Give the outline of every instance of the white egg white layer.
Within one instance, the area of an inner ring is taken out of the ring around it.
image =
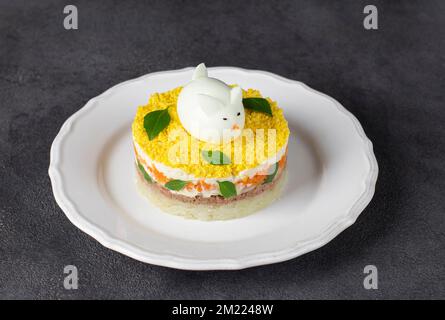
[[[194,197],[198,196],[207,197],[220,194],[217,181],[229,181],[235,184],[237,190],[237,194],[241,194],[249,191],[255,188],[258,185],[247,185],[236,183],[246,178],[251,178],[260,172],[264,172],[267,168],[269,174],[273,173],[275,168],[273,165],[281,159],[286,154],[287,143],[279,150],[275,156],[271,157],[255,168],[248,169],[241,171],[239,175],[225,178],[207,178],[197,177],[191,174],[189,174],[180,169],[167,166],[150,158],[133,139],[136,153],[139,158],[143,160],[142,166],[154,181],[158,182],[156,178],[152,175],[150,173],[148,166],[155,166],[157,170],[170,179],[188,181],[194,183],[204,180],[205,183],[217,186],[211,190],[203,190],[199,191],[195,189],[184,189],[177,191],[170,190],[173,193],[183,195],[189,197]]]

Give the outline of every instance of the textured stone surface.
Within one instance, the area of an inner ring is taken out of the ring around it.
[[[445,3],[441,1],[373,1],[379,9],[379,31],[365,31],[362,25],[364,1],[217,1],[203,1],[184,6],[185,1],[155,1],[150,4],[133,1],[75,1],[79,11],[79,31],[66,31],[62,26],[64,1],[3,1],[0,8],[0,298],[222,298],[445,298],[445,165],[444,57],[445,47]],[[209,66],[224,65],[267,70],[305,83],[334,97],[357,116],[374,145],[380,168],[380,174],[374,199],[355,224],[323,248],[287,262],[232,272],[200,272],[182,271],[144,264],[107,249],[72,225],[54,201],[47,172],[51,142],[64,121],[90,99],[113,85],[149,72],[193,66],[203,61]],[[79,290],[66,291],[63,287],[63,266],[74,263],[79,269]],[[379,269],[379,290],[369,291],[363,289],[363,267],[374,263]]]

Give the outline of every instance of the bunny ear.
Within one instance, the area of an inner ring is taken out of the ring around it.
[[[192,80],[194,80],[199,78],[208,77],[208,75],[206,67],[204,63],[200,63],[196,68],[193,75]]]
[[[208,116],[212,116],[223,108],[224,108],[224,104],[219,100],[216,98],[203,94],[198,94],[197,97],[198,102],[199,106],[204,113]]]
[[[232,104],[238,102],[240,102],[242,99],[242,91],[240,87],[239,86],[235,86],[237,87],[232,88],[230,92],[230,100]]]

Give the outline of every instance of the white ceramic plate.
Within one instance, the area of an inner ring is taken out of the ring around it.
[[[248,217],[228,221],[206,222],[188,220],[161,212],[137,193],[131,135],[131,124],[138,106],[146,104],[151,93],[165,91],[186,83],[191,79],[192,69],[153,73],[119,84],[93,99],[66,121],[52,144],[49,172],[56,201],[72,223],[107,247],[144,262],[181,269],[205,270],[212,269],[238,269],[282,261],[296,257],[324,245],[353,223],[372,198],[377,177],[378,169],[371,142],[366,137],[357,119],[335,100],[300,83],[270,73],[229,67],[209,68],[210,75],[229,83],[236,83],[245,88],[255,88],[275,100],[283,108],[292,133],[289,143],[288,180],[282,197],[270,206]]]

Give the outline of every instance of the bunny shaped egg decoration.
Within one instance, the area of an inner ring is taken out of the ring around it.
[[[240,87],[231,87],[217,79],[208,77],[207,69],[203,63],[196,67],[193,76],[192,81],[183,87],[178,97],[177,106],[177,112],[181,123],[188,133],[197,139],[211,143],[216,143],[227,142],[239,136],[244,128],[245,116],[242,100],[242,91]]]

